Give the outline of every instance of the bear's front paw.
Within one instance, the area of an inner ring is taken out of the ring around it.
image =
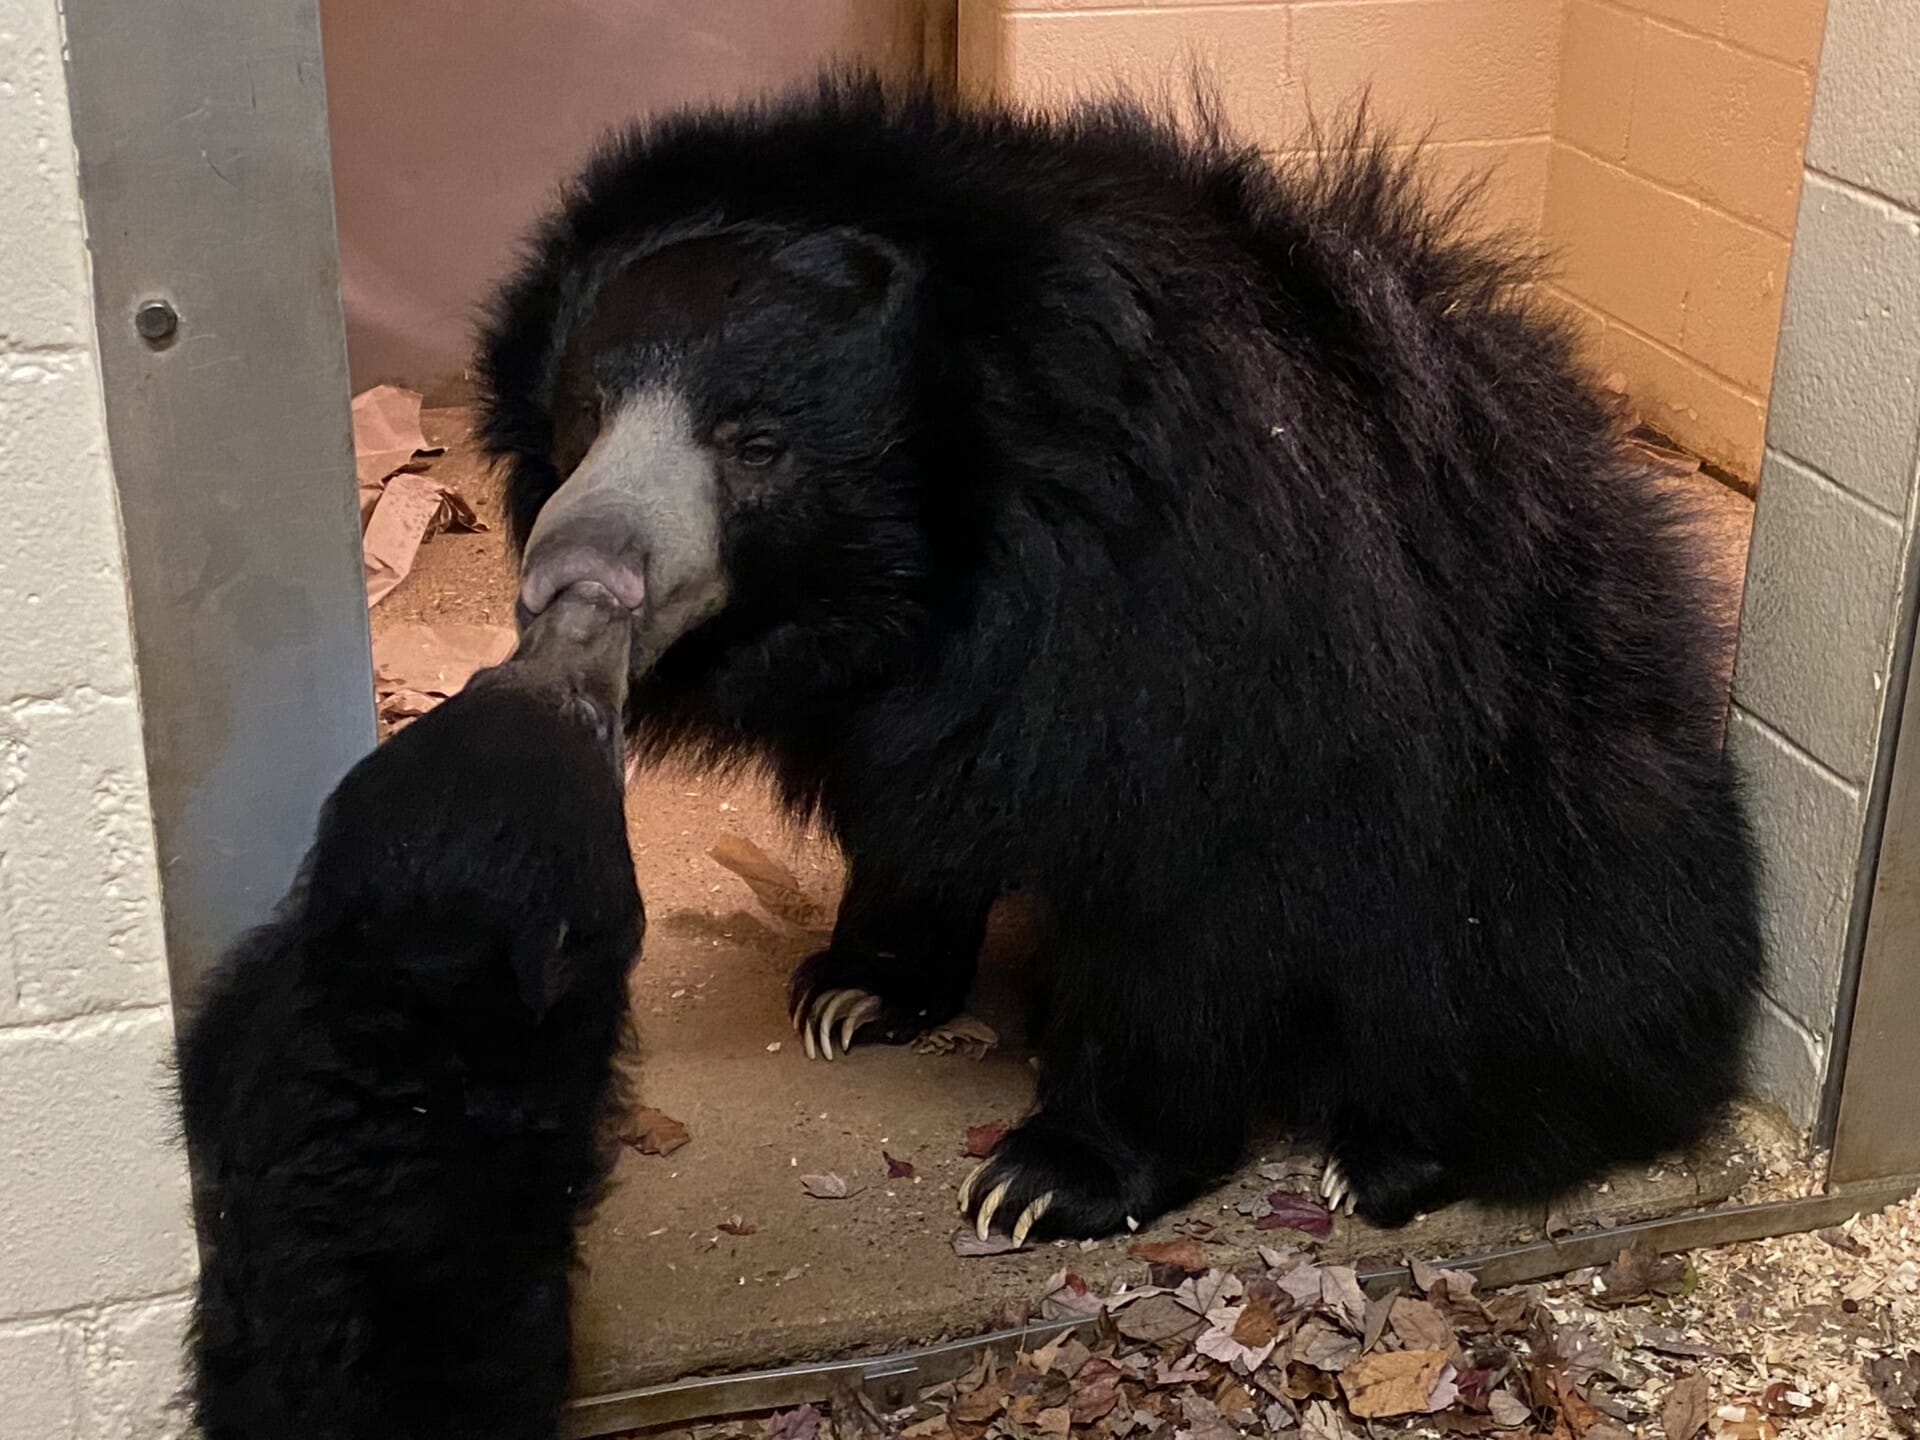
[[[1130,1153],[1112,1149],[1056,1122],[1031,1120],[1007,1134],[993,1154],[965,1178],[958,1194],[960,1212],[984,1241],[996,1228],[1008,1234],[1017,1245],[1030,1239],[1093,1238],[1146,1224],[1166,1207],[1141,1183],[1153,1167]]]
[[[886,992],[890,982],[897,983],[898,961],[890,956],[860,956],[830,949],[813,954],[796,968],[790,986],[790,1020],[802,1038],[808,1058],[833,1059],[848,1050],[856,1036],[889,1044],[907,1044],[930,1028],[952,1017],[910,1002],[891,999]]]

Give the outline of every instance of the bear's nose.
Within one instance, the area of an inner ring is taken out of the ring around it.
[[[541,543],[529,551],[523,569],[519,600],[527,615],[540,615],[560,592],[587,581],[603,587],[618,604],[629,610],[638,610],[647,598],[642,559],[629,545],[621,545],[616,552],[586,536],[572,538],[563,533],[541,538]]]

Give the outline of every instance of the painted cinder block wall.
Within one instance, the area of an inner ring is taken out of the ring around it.
[[[1054,103],[1121,84],[1139,95],[1181,95],[1195,60],[1217,79],[1231,122],[1248,138],[1279,151],[1299,145],[1308,108],[1330,112],[1369,86],[1375,114],[1398,130],[1427,134],[1430,158],[1442,177],[1492,171],[1486,219],[1529,235],[1538,233],[1544,209],[1560,58],[1561,0],[1293,0],[1289,3],[1251,3],[1247,0],[1136,0],[960,0],[959,43],[962,92],[1036,103]]]
[[[172,1033],[159,897],[114,485],[107,452],[91,298],[55,0],[0,0],[0,244],[8,281],[0,290],[0,497],[11,526],[0,574],[0,828],[0,1412],[0,1440],[147,1440],[181,1433],[177,1355],[194,1258],[184,1161],[174,1147],[162,1084]]]
[[[1759,472],[1770,377],[1798,200],[1803,146],[1827,0],[1567,0],[1542,236],[1560,263],[1556,291],[1580,323],[1598,368],[1622,381],[1644,420],[1746,480]]]
[[[1329,110],[1370,86],[1376,112],[1410,134],[1425,132],[1434,169],[1444,179],[1491,170],[1484,220],[1541,242],[1557,257],[1556,297],[1580,325],[1597,372],[1624,385],[1644,419],[1746,480],[1758,473],[1768,383],[1799,182],[1802,145],[1826,0],[1160,0],[961,0],[960,75],[965,90],[1045,103],[1096,90],[1115,81],[1154,94],[1200,59],[1219,77],[1232,119],[1253,140],[1281,150],[1297,144],[1306,109]]]
[[[1830,1024],[1847,954],[1858,942],[1873,878],[1865,815],[1888,778],[1882,736],[1896,720],[1900,599],[1920,582],[1916,513],[1920,459],[1920,7],[1907,0],[1832,0],[1809,133],[1748,570],[1729,744],[1748,779],[1760,843],[1773,980],[1757,1052],[1765,1088],[1797,1119],[1812,1115],[1830,1064]]]

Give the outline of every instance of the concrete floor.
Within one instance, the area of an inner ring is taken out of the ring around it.
[[[790,865],[815,898],[830,904],[838,889],[838,859],[814,837],[791,833],[755,782],[645,773],[629,789],[629,827],[650,926],[633,993],[642,1049],[639,1094],[689,1127],[691,1142],[668,1157],[623,1154],[610,1194],[587,1235],[577,1343],[580,1392],[592,1395],[675,1377],[902,1346],[980,1330],[1038,1296],[1049,1273],[1068,1267],[1098,1286],[1130,1267],[1125,1239],[963,1260],[950,1247],[956,1187],[973,1163],[960,1153],[967,1126],[1018,1118],[1032,1095],[1018,984],[1028,940],[1016,914],[996,921],[973,1012],[998,1029],[1003,1043],[983,1060],[868,1047],[830,1064],[806,1061],[783,1011],[788,971],[814,943],[767,920],[744,885],[705,853],[724,834],[744,835]],[[509,621],[512,579],[498,532],[440,536],[423,548],[414,574],[373,612],[375,633],[404,620]],[[1344,1220],[1321,1250],[1331,1258],[1462,1255],[1542,1235],[1546,1216],[1455,1207],[1390,1236]],[[1742,1174],[1719,1150],[1692,1166],[1621,1177],[1564,1210],[1570,1223],[1630,1220],[1710,1203],[1732,1193]],[[1713,480],[1674,481],[1699,501],[1703,543],[1730,607],[1737,603],[1751,504]],[[1276,1139],[1221,1191],[1152,1229],[1163,1238],[1182,1217],[1214,1222],[1223,1265],[1288,1232],[1255,1232],[1233,1204],[1270,1187],[1256,1166],[1285,1152]],[[458,484],[483,516],[497,519],[498,506],[465,437],[459,411],[428,413],[427,434],[451,447],[430,472]],[[839,1174],[854,1192],[842,1201],[809,1198],[802,1175]],[[914,1165],[912,1179],[888,1179],[883,1152]]]

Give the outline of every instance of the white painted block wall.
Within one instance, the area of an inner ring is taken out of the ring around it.
[[[165,1069],[172,1035],[158,886],[115,494],[107,449],[56,0],[0,0],[0,501],[10,532],[0,555],[0,1168],[0,1440],[146,1440],[183,1433],[177,1355],[194,1261],[184,1160],[172,1142]]]
[[[1753,795],[1770,958],[1769,990],[1755,1052],[1756,1087],[1802,1124],[1813,1119],[1832,1054],[1832,1021],[1861,887],[1871,883],[1862,843],[1882,731],[1891,718],[1887,690],[1895,659],[1899,598],[1914,570],[1920,535],[1920,80],[1920,10],[1908,0],[1831,0],[1812,116],[1748,569],[1730,741]]]

